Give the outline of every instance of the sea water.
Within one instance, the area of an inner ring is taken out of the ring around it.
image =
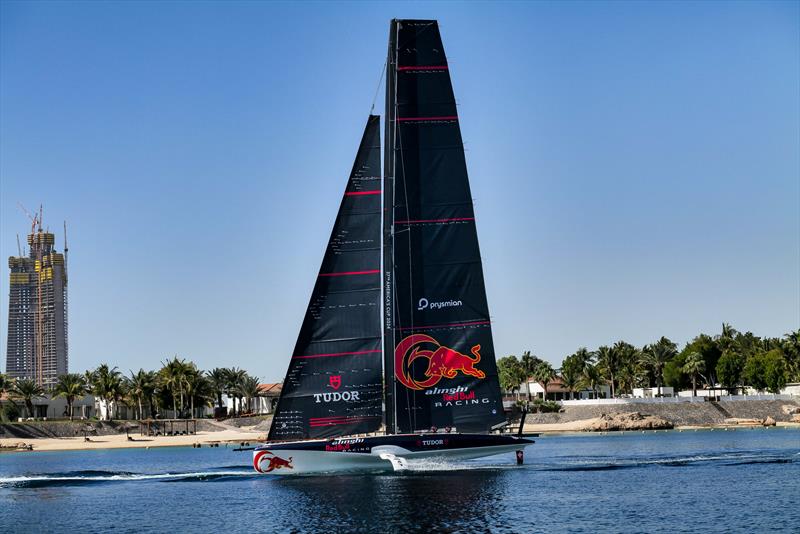
[[[525,466],[516,466],[513,454],[448,464],[417,463],[407,472],[372,475],[269,477],[252,472],[250,452],[235,452],[230,448],[166,448],[0,454],[0,525],[3,532],[246,532],[543,532],[566,531],[645,532],[800,532],[800,429],[754,429],[651,432],[598,435],[542,436],[526,451]]]

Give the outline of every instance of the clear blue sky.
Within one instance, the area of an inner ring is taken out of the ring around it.
[[[78,372],[106,361],[123,369],[153,368],[173,353],[196,361],[203,368],[238,365],[271,382],[283,377],[385,58],[389,18],[437,18],[440,22],[461,116],[498,356],[529,350],[557,364],[580,345],[592,348],[621,339],[640,345],[665,335],[682,344],[700,331],[717,333],[723,321],[760,335],[780,336],[800,324],[800,11],[798,2],[416,4],[203,2],[5,3],[0,7],[0,257],[16,254],[15,233],[25,234],[29,224],[15,204],[45,205],[45,220],[62,240],[61,221],[68,219],[70,254],[70,368]],[[0,278],[3,367],[5,362],[8,275]]]

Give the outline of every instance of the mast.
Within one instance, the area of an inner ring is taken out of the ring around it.
[[[394,352],[395,342],[393,324],[393,294],[394,276],[393,239],[395,149],[396,81],[396,58],[397,20],[393,19],[390,24],[386,78],[384,153],[383,182],[383,261],[382,288],[384,371],[385,426],[387,435],[397,433],[395,396],[396,386],[394,367]]]

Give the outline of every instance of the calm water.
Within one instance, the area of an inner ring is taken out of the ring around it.
[[[414,531],[525,532],[544,531],[797,532],[800,521],[800,430],[781,429],[544,437],[526,451],[526,465],[518,468],[511,454],[445,466],[421,465],[412,473],[364,476],[273,478],[253,475],[249,466],[250,454],[226,449],[168,448],[164,449],[0,454],[0,530],[14,532],[79,532],[204,531],[297,532]]]

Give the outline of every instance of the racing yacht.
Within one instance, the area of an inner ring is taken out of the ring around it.
[[[383,169],[381,165],[380,116],[369,115],[294,350],[266,443],[253,450],[253,468],[263,474],[335,473],[343,471],[404,470],[416,459],[458,460],[478,458],[503,453],[516,453],[518,462],[532,440],[500,432],[507,424],[502,402],[474,213],[456,105],[438,25],[434,20],[391,20],[386,68]]]

